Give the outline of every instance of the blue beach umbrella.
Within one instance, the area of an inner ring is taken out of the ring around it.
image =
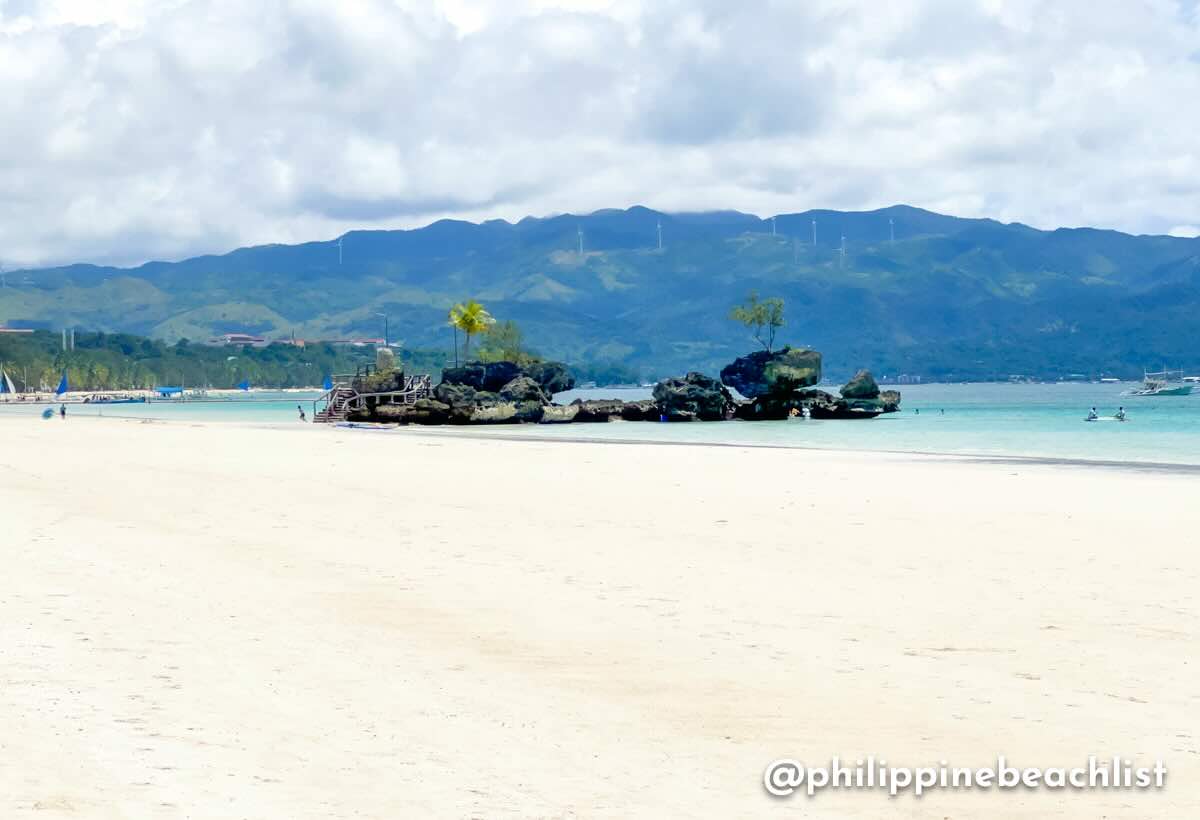
[[[69,391],[68,377],[66,371],[64,371],[61,379],[56,391],[56,395],[61,395]]]
[[[251,385],[249,380],[244,380],[236,386],[240,389],[244,391],[248,391]]]
[[[323,384],[323,388],[327,391],[333,389],[333,381],[331,377],[327,375],[324,380]]]

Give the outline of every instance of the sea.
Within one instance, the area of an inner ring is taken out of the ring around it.
[[[468,428],[471,435],[773,446],[991,456],[1027,456],[1039,458],[1200,465],[1200,391],[1190,396],[1133,397],[1123,393],[1137,386],[1133,383],[1060,383],[1056,384],[927,384],[902,386],[902,411],[869,420],[842,421],[801,419],[769,422],[672,423],[620,422],[606,424],[518,425]],[[256,391],[243,400],[187,401],[174,400],[122,405],[68,404],[68,415],[191,421],[275,424],[298,423],[301,406],[310,420],[319,390],[310,393]],[[557,395],[554,400],[563,404],[577,398],[648,399],[649,387],[579,389]],[[16,414],[38,415],[47,405],[0,404],[0,417]],[[1092,406],[1103,419],[1096,424],[1084,421]],[[1111,417],[1123,406],[1128,420],[1120,423]],[[443,428],[458,435],[464,428]]]

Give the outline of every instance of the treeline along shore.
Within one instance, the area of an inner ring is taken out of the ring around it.
[[[20,393],[52,391],[65,372],[73,390],[106,391],[148,389],[161,385],[230,389],[247,382],[257,387],[278,388],[319,387],[328,375],[351,372],[375,360],[374,348],[318,342],[301,345],[278,342],[259,347],[247,345],[211,345],[182,340],[172,343],[130,334],[90,332],[75,333],[65,350],[60,334],[39,329],[28,333],[0,332],[0,363]],[[445,351],[398,350],[402,365],[417,370],[435,370],[445,364]]]

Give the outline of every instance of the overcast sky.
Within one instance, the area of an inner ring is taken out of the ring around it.
[[[229,250],[240,245],[330,238],[355,227],[410,227],[442,217],[506,218],[642,204],[666,210],[733,208],[764,215],[815,208],[868,209],[901,202],[959,215],[1015,220],[1041,227],[1093,225],[1139,232],[1200,233],[1200,17],[1195,0],[898,0],[858,2],[603,0],[0,0],[0,262],[8,266],[76,260],[125,263]]]

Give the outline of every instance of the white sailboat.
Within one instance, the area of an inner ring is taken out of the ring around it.
[[[5,370],[0,367],[0,393],[8,395],[12,395],[17,393],[15,386]]]

